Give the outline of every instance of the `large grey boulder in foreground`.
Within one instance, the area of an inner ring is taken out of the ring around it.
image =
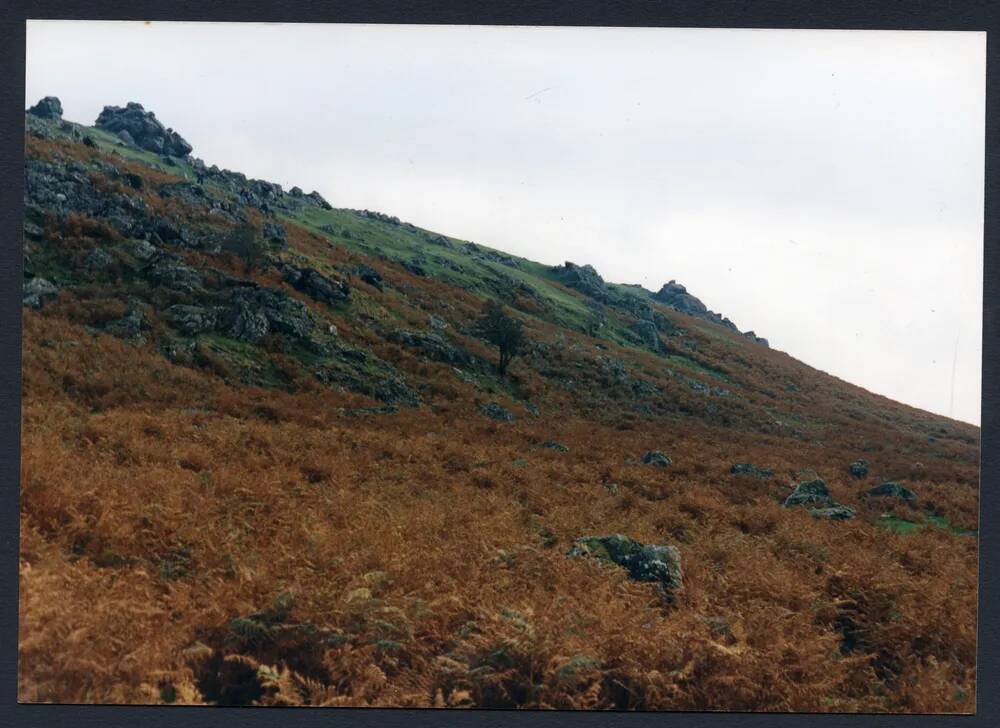
[[[606,536],[589,536],[576,539],[568,554],[573,557],[588,556],[613,563],[626,569],[631,579],[644,582],[654,582],[660,585],[665,592],[679,588],[682,584],[681,557],[675,546],[667,545],[643,544],[621,534],[614,534]]]

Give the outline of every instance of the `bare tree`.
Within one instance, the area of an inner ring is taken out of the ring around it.
[[[490,299],[485,304],[481,318],[476,322],[476,332],[498,348],[499,354],[498,370],[501,376],[505,376],[507,368],[515,356],[519,354],[525,341],[522,322],[506,314],[502,305]]]

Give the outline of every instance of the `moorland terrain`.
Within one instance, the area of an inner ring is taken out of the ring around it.
[[[322,197],[204,164],[185,140],[137,104],[107,108],[92,126],[64,121],[58,99],[47,98],[26,113],[20,571],[19,697],[24,701],[294,705],[809,711],[970,712],[975,706],[979,428],[899,404],[811,368],[739,328],[672,280],[657,291],[607,282],[586,264],[545,265],[370,211],[337,208]],[[481,323],[489,300],[524,339],[501,375],[496,342]]]

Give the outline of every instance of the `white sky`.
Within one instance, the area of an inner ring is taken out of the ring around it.
[[[985,81],[985,33],[171,23],[28,21],[26,106],[49,94],[61,97],[67,119],[91,124],[103,106],[138,101],[183,135],[206,162],[323,194],[336,206],[379,210],[431,229],[549,263],[592,263],[608,281],[640,283],[653,290],[674,277],[708,305],[806,363],[893,399],[976,424],[980,422]]]

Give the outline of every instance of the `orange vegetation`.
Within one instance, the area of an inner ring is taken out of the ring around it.
[[[528,360],[515,361],[511,373],[519,392],[541,406],[537,418],[501,395],[518,420],[496,423],[478,412],[490,395],[348,317],[290,291],[338,326],[342,337],[369,348],[417,384],[426,404],[391,414],[354,414],[350,410],[379,403],[290,372],[286,389],[257,389],[227,378],[225,364],[179,367],[147,344],[130,344],[86,328],[124,314],[117,294],[84,289],[24,316],[19,696],[26,701],[715,710],[967,712],[975,706],[977,538],[955,532],[978,528],[978,430],[898,405],[805,367],[776,350],[732,344],[738,337],[667,310],[699,343],[691,358],[728,374],[735,394],[715,407],[665,371],[656,355],[610,345],[608,352],[664,393],[650,412],[638,411],[598,366],[595,340],[534,319],[526,327],[532,341],[556,342],[543,366],[578,382],[568,390]],[[669,606],[620,569],[565,555],[574,538],[607,532],[679,547],[685,584]],[[396,263],[364,259],[408,291],[378,295],[358,284],[357,304],[371,317],[419,323],[445,300],[456,327],[477,315],[480,299],[438,281],[410,275]],[[886,506],[865,501],[845,466],[858,456],[920,493],[913,521],[930,509],[954,529],[926,525],[914,533],[897,533],[880,525]],[[826,479],[835,500],[859,510],[855,520],[831,523],[780,503],[807,469]],[[335,265],[362,259],[289,225],[291,245]],[[106,231],[76,219],[57,238],[85,248]],[[752,462],[776,471],[770,481],[729,474],[733,462]],[[674,465],[657,469],[636,462],[651,448],[668,453]],[[462,343],[476,356],[493,356],[483,343],[466,337]],[[538,447],[550,439],[567,445],[565,454]]]

